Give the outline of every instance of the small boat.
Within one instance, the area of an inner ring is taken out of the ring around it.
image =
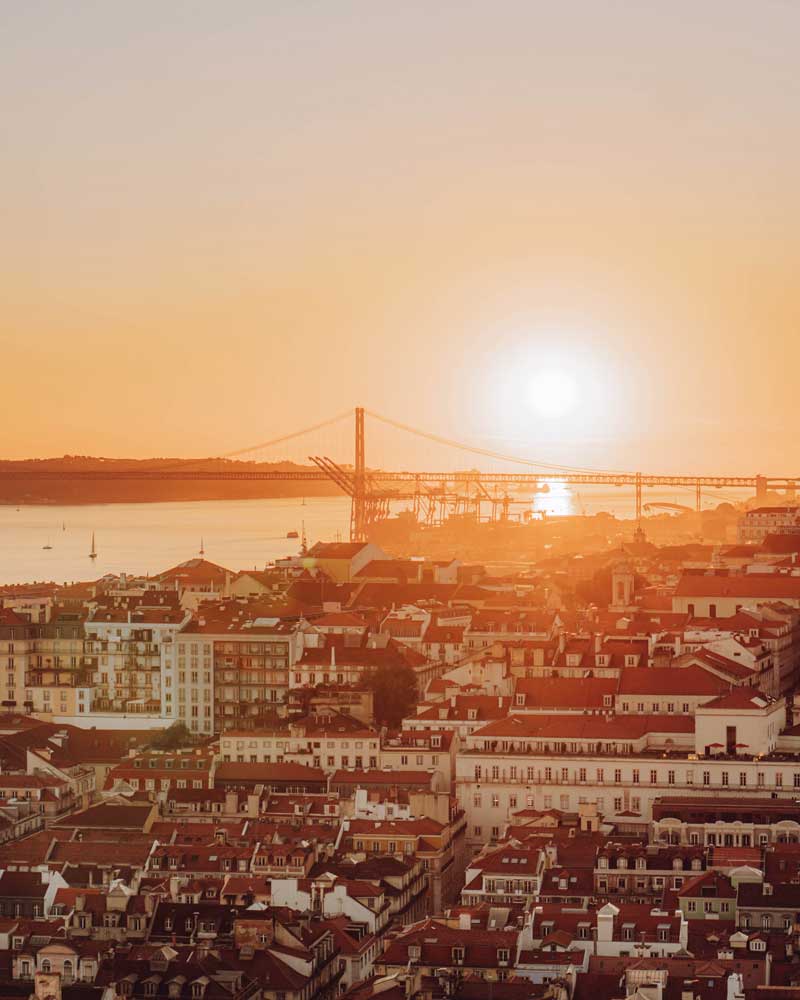
[[[92,541],[91,550],[89,556],[89,558],[93,560],[97,558],[97,555],[95,541],[95,534],[93,531],[92,536]]]
[[[296,531],[290,531],[286,534],[287,539],[296,539],[300,537],[298,532]]]
[[[52,550],[53,546],[49,543],[49,539],[47,543],[43,547],[44,550]]]

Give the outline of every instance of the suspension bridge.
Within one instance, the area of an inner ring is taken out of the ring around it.
[[[749,490],[762,499],[771,491],[781,491],[792,497],[800,476],[735,475],[725,476],[659,474],[583,468],[528,459],[465,444],[401,423],[359,406],[306,428],[220,456],[228,462],[203,463],[202,467],[192,468],[192,462],[175,462],[120,469],[112,463],[88,468],[54,468],[42,463],[0,463],[0,481],[16,479],[126,480],[131,481],[199,480],[232,481],[238,480],[331,482],[351,499],[350,538],[354,541],[365,541],[373,524],[388,517],[393,503],[406,502],[419,522],[434,526],[455,515],[479,517],[488,507],[490,520],[508,520],[511,507],[549,489],[552,484],[632,488],[637,529],[641,530],[643,508],[643,490],[664,487],[694,492],[694,510],[700,512],[705,491],[712,489]],[[367,465],[366,415],[387,427],[443,447],[502,464],[503,471],[458,470],[442,471],[389,471]],[[252,456],[301,439],[354,418],[353,461],[337,461],[321,453],[305,456],[311,466],[268,468],[252,462]],[[682,504],[655,504],[659,507],[687,510],[693,509]]]

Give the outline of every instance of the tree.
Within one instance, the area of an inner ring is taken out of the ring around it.
[[[168,728],[162,731],[156,735],[150,745],[153,749],[166,750],[172,750],[191,745],[194,741],[192,734],[183,722],[177,721]]]
[[[417,701],[417,684],[415,672],[408,666],[400,665],[388,665],[377,668],[365,677],[365,682],[374,695],[374,713],[376,721],[391,728],[398,728],[403,718],[411,713]]]

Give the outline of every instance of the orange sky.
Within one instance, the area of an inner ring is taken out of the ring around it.
[[[48,3],[30,0],[1,11],[0,99],[3,127],[3,279],[0,456],[74,453],[141,456],[221,454],[361,403],[410,423],[486,446],[572,464],[671,471],[800,473],[800,445],[795,431],[800,313],[800,143],[799,4],[777,0],[519,3],[232,2]],[[543,418],[527,404],[529,382],[542,367],[573,373],[579,404],[564,417]]]

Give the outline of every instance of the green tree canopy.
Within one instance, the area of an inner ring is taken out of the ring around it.
[[[394,728],[399,726],[403,718],[411,713],[417,701],[417,685],[415,672],[408,666],[387,666],[376,669],[365,677],[365,683],[374,693],[374,716],[379,724]]]
[[[150,744],[153,749],[168,750],[172,750],[191,745],[194,741],[192,734],[183,722],[177,721],[166,729],[156,735]]]

